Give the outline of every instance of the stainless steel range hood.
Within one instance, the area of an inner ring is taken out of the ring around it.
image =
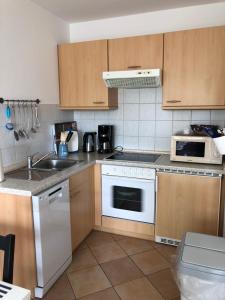
[[[144,70],[120,71],[103,72],[103,79],[105,83],[108,88],[153,88],[161,86],[162,79],[161,70],[159,69],[146,69]]]

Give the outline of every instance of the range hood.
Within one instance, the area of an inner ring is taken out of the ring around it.
[[[139,70],[121,71],[117,71],[103,72],[103,79],[105,83],[108,88],[153,88],[161,86],[161,78],[162,78],[160,69],[146,69],[144,70]]]

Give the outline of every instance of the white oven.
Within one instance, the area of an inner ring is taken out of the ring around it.
[[[112,217],[125,219],[149,223],[155,223],[155,170],[147,168],[112,165],[102,165],[102,215]]]

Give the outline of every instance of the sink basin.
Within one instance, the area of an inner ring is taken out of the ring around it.
[[[55,170],[44,170],[32,169],[22,168],[10,172],[6,174],[6,178],[19,179],[23,180],[36,181],[40,181],[49,177],[57,173],[57,171]]]
[[[53,170],[59,170],[57,171],[63,170],[81,162],[83,161],[81,160],[63,159],[46,159],[48,160],[43,160],[36,164],[33,169]]]

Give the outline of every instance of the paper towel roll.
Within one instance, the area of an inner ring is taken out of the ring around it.
[[[4,181],[4,171],[2,157],[1,149],[0,152],[0,182]]]

